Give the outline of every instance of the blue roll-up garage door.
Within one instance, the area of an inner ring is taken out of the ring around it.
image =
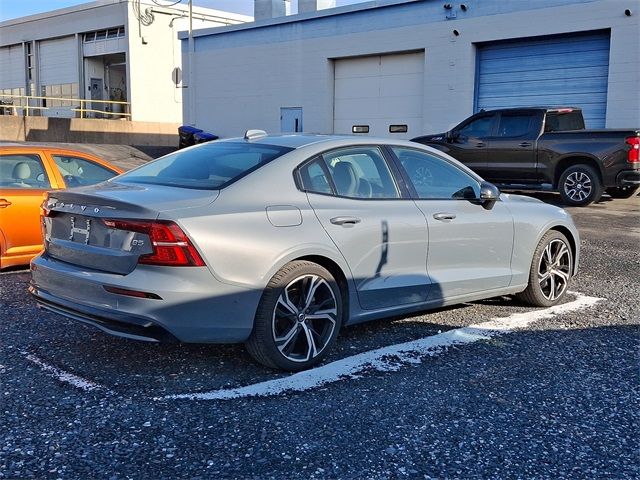
[[[606,115],[610,31],[599,31],[590,33],[540,37],[478,45],[475,110],[486,109],[531,106],[575,106],[582,107],[587,128],[604,128]]]

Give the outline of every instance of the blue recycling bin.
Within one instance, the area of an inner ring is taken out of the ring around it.
[[[202,131],[193,134],[194,142],[196,144],[204,143],[210,141],[217,140],[219,137],[213,134],[206,132]]]
[[[195,140],[194,135],[198,133],[203,132],[203,130],[198,128],[187,125],[183,125],[178,128],[179,139],[179,143],[178,147],[179,149],[191,146],[195,144]]]

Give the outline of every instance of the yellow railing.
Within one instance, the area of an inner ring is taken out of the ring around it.
[[[29,116],[34,114],[32,112],[43,112],[55,108],[59,108],[70,107],[69,111],[73,112],[81,118],[93,118],[105,116],[108,118],[125,118],[129,119],[131,115],[129,112],[130,103],[123,101],[113,101],[73,98],[0,94],[0,114],[19,115]],[[50,106],[43,106],[51,102],[64,102],[70,105]]]

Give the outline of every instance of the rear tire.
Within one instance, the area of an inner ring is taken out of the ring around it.
[[[271,368],[293,371],[298,371],[310,368],[321,362],[335,342],[339,330],[342,324],[342,297],[337,282],[329,271],[320,265],[306,261],[295,261],[286,265],[273,276],[266,288],[259,303],[252,333],[245,345],[251,356],[258,362]]]
[[[601,197],[603,191],[603,187],[598,174],[592,167],[583,164],[569,166],[560,177],[558,185],[558,189],[565,204],[571,206],[585,206],[598,201]]]
[[[540,307],[548,307],[559,303],[564,297],[569,287],[573,272],[573,256],[569,241],[562,233],[551,229],[543,236],[535,250],[530,269],[528,286],[523,292],[516,294],[516,298],[530,305]]]
[[[606,191],[612,198],[617,199],[624,199],[629,198],[635,194],[639,190],[640,186],[632,186],[630,187],[617,187],[607,188]]]

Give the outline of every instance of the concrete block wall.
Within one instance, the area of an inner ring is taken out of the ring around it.
[[[4,116],[0,116],[0,141],[9,142],[53,142],[150,146],[158,146],[177,147],[178,143],[177,129],[180,124],[145,122],[105,120],[101,119],[79,119],[44,117]]]
[[[185,112],[185,121],[222,136],[240,136],[247,128],[261,128],[276,133],[280,128],[280,107],[294,106],[303,107],[305,131],[328,133],[333,131],[333,59],[364,55],[419,51],[425,51],[423,122],[423,132],[445,131],[473,112],[476,66],[476,45],[483,42],[604,29],[611,29],[611,47],[607,119],[607,127],[640,127],[639,72],[640,44],[640,11],[629,17],[623,12],[635,2],[623,0],[542,0],[535,2],[492,2],[469,0],[467,12],[458,11],[456,20],[446,20],[441,1],[409,2],[383,8],[364,10],[302,22],[280,23],[259,28],[230,31],[196,38],[196,72],[189,95],[196,94],[195,110]]]

